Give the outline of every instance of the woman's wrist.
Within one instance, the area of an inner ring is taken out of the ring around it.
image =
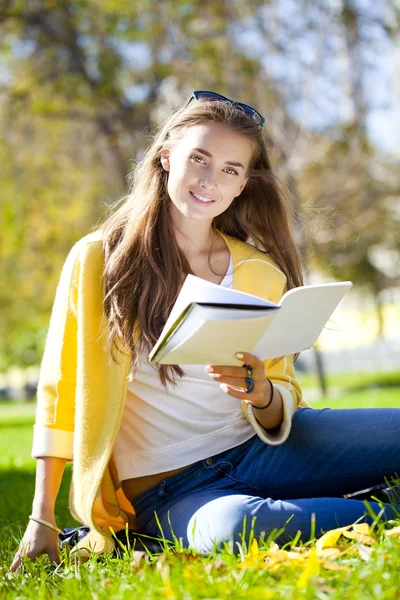
[[[269,382],[264,391],[263,405],[259,406],[253,404],[253,407],[258,410],[266,410],[272,403],[274,395],[274,387],[271,381],[267,377],[265,382]],[[269,391],[269,397],[268,394],[268,389]]]
[[[31,514],[35,516],[55,524],[55,507],[51,506],[38,502],[33,501],[32,507]]]
[[[258,423],[266,430],[276,428],[280,426],[283,420],[283,401],[279,390],[272,385],[273,390],[273,394],[271,404],[264,410],[259,410],[253,405],[254,414]],[[269,399],[268,395],[264,404],[266,404]]]
[[[45,520],[39,517],[32,514],[32,515],[29,516],[29,520],[39,524],[40,525],[46,527],[51,530],[57,532],[58,534],[62,533],[62,530],[57,527],[56,524]]]

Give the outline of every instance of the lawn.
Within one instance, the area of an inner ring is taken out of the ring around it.
[[[63,562],[56,570],[44,555],[34,563],[26,562],[25,571],[12,576],[6,573],[26,525],[33,497],[35,460],[30,457],[34,404],[2,403],[0,407],[0,532],[0,595],[5,598],[32,598],[36,600],[52,598],[81,599],[126,598],[141,597],[147,599],[165,598],[180,600],[230,598],[234,599],[261,598],[341,598],[353,597],[363,599],[399,597],[400,535],[387,535],[381,521],[367,531],[355,528],[343,533],[350,537],[335,535],[327,544],[332,550],[323,549],[314,540],[305,544],[300,540],[295,541],[291,552],[290,545],[278,550],[271,540],[250,545],[246,539],[241,547],[229,548],[206,557],[196,556],[188,551],[172,551],[167,548],[163,553],[146,558],[133,555],[133,548],[120,559],[107,557],[93,558],[87,564],[72,565],[65,550],[61,554]],[[349,376],[341,381],[343,392],[340,398],[320,400],[311,403],[314,408],[332,407],[341,408],[400,406],[400,374],[378,375]],[[76,525],[68,511],[68,493],[72,466],[68,463],[56,507],[56,520],[61,528]],[[388,530],[400,525],[400,519],[384,526]],[[306,381],[302,389],[308,390]]]

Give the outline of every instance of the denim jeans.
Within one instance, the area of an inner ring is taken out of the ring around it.
[[[388,481],[392,484],[392,477],[400,477],[400,409],[393,408],[371,409],[324,409],[300,408],[293,415],[291,433],[283,444],[276,446],[267,445],[256,435],[245,443],[197,462],[181,472],[162,481],[131,500],[138,518],[138,531],[150,536],[159,537],[173,541],[173,534],[201,553],[206,553],[226,541],[240,542],[242,533],[248,536],[252,523],[255,535],[265,535],[284,526],[284,531],[274,538],[279,545],[291,541],[300,530],[302,542],[307,541],[313,532],[318,536],[330,529],[351,524],[362,516],[361,522],[374,523],[362,500],[344,499],[342,495]],[[384,508],[381,518],[384,522],[397,516],[390,503],[381,505],[370,499],[369,503],[376,516]],[[155,516],[156,511],[161,527],[161,532]]]

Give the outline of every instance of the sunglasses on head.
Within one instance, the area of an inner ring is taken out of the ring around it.
[[[188,101],[186,106],[194,99],[198,100],[202,99],[209,100],[216,100],[228,102],[234,106],[243,110],[248,117],[255,121],[258,126],[262,128],[265,122],[264,117],[257,111],[249,105],[237,102],[217,93],[209,91],[200,91],[198,90],[193,92]]]

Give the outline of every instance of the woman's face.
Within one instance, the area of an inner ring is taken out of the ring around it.
[[[220,123],[204,123],[188,128],[181,139],[172,150],[164,148],[161,152],[161,161],[164,168],[169,172],[168,181],[168,193],[173,205],[172,208],[176,216],[182,215],[196,221],[212,221],[214,217],[224,212],[245,187],[248,179],[246,175],[251,159],[253,147],[251,141]]]

